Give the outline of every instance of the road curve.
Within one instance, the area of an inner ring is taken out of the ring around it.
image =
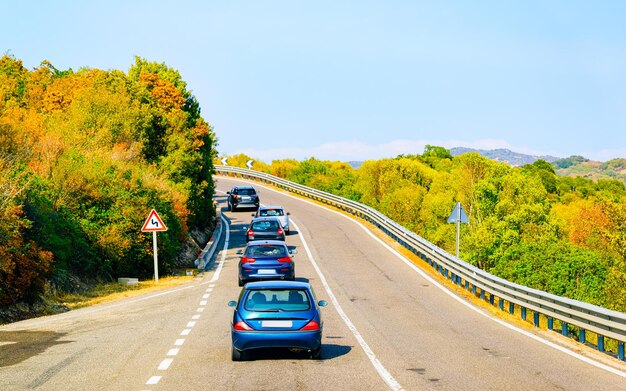
[[[293,353],[269,351],[254,355],[251,361],[234,363],[230,359],[230,318],[233,310],[225,304],[238,296],[236,250],[245,246],[244,229],[249,222],[251,211],[224,212],[228,228],[227,250],[217,254],[215,262],[203,276],[184,286],[63,314],[0,326],[0,390],[78,390],[91,389],[114,390],[329,390],[338,389],[363,390],[626,390],[626,377],[596,367],[510,329],[495,321],[483,311],[455,300],[431,281],[415,271],[354,222],[332,211],[312,205],[308,202],[254,183],[264,204],[282,204],[290,211],[297,230],[287,237],[287,244],[299,248],[295,257],[297,278],[310,281],[319,299],[335,299],[342,312],[332,303],[323,309],[325,323],[322,360],[310,360]],[[226,210],[224,191],[245,181],[217,176],[219,206]]]

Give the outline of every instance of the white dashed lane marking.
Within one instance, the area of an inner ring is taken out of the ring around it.
[[[158,368],[160,370],[167,370],[172,363],[173,361],[173,359],[167,358],[169,359],[164,359],[160,364]]]
[[[148,385],[154,385],[158,384],[161,378],[161,376],[153,376],[145,383]]]
[[[167,356],[176,356],[178,354],[179,350],[180,349],[175,348],[168,350]]]
[[[175,342],[175,346],[182,346],[184,344],[185,340],[186,339],[177,339]]]

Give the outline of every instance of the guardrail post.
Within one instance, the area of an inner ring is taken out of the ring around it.
[[[549,316],[548,321],[547,325],[548,329],[549,330],[553,330],[553,325],[554,321],[552,317],[551,319]]]
[[[583,344],[587,343],[586,342],[586,330],[581,328],[579,331],[579,342]]]
[[[539,312],[535,312],[535,315],[533,316],[534,320],[535,327],[539,327]],[[583,331],[585,331],[584,329]]]
[[[469,290],[469,281],[466,280],[465,283],[465,289],[468,290]]]
[[[489,300],[491,305],[494,305],[495,301],[495,296],[494,294],[490,294],[490,298]]]
[[[521,307],[521,316],[522,320],[526,320],[527,314],[527,309],[525,307]]]
[[[485,290],[483,289],[481,289],[481,293],[480,296],[481,300],[484,300],[485,298]]]
[[[510,314],[514,314],[515,308],[515,304],[512,302],[510,302],[509,305],[509,310]]]
[[[499,306],[500,310],[502,310],[503,312],[504,308],[504,299],[500,298],[499,302]]]
[[[561,331],[563,336],[569,336],[568,325],[566,322],[562,322],[562,329]]]
[[[474,284],[472,287],[472,294],[476,295],[476,287]]]
[[[624,361],[625,361],[625,355],[624,346],[624,342],[618,342],[618,359]]]
[[[603,352],[605,351],[604,342],[604,336],[598,335],[598,341],[597,345],[598,351]]]

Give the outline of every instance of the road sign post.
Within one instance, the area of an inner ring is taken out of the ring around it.
[[[456,256],[458,259],[459,255],[460,230],[460,223],[469,223],[469,220],[460,202],[457,202],[451,214],[447,220],[448,223],[456,223]]]
[[[143,232],[153,232],[153,243],[154,265],[154,275],[155,283],[158,283],[158,262],[157,239],[157,232],[163,231],[167,231],[167,228],[158,214],[156,210],[152,209],[141,230]]]

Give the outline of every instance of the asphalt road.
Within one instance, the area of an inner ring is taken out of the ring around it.
[[[246,362],[231,362],[230,357],[230,322],[232,311],[225,303],[238,297],[236,251],[245,245],[244,228],[250,221],[252,211],[224,212],[229,234],[221,244],[229,249],[218,253],[215,262],[203,276],[182,287],[74,311],[64,314],[0,326],[0,390],[383,390],[396,389],[419,390],[626,390],[625,368],[604,369],[535,339],[541,332],[532,330],[521,333],[496,320],[485,311],[468,304],[407,264],[372,235],[349,218],[297,198],[254,184],[259,189],[262,204],[284,204],[295,223],[286,243],[299,249],[295,257],[297,278],[312,283],[318,299],[330,301],[323,310],[324,328],[322,360],[311,360],[295,353],[276,351],[259,352]],[[218,203],[226,211],[224,192],[241,180],[218,177]]]

